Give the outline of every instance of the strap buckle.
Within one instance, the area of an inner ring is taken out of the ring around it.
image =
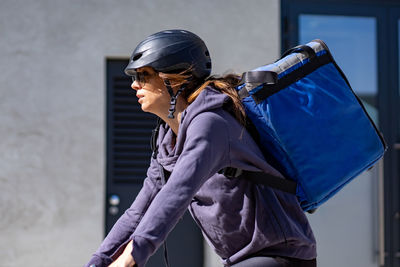
[[[230,167],[226,167],[218,172],[219,174],[223,174],[225,176],[229,178],[236,178],[240,176],[243,172],[243,170],[241,169]]]

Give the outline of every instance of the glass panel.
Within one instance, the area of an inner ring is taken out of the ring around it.
[[[346,75],[354,91],[362,100],[371,118],[377,123],[378,119],[377,106],[377,97],[378,90],[377,83],[376,28],[376,19],[373,17],[356,17],[342,16],[312,15],[304,14],[299,16],[299,41],[301,44],[306,43],[314,39],[321,39],[327,44],[337,63]]]

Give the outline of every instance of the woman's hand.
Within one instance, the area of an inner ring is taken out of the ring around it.
[[[124,250],[122,254],[111,264],[107,267],[134,267],[135,263],[135,262],[131,254],[133,249],[133,240],[131,240],[127,245]]]

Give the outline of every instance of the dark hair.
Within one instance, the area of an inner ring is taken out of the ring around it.
[[[179,73],[159,73],[159,76],[163,79],[168,79],[172,86],[176,86],[179,87],[185,84],[186,86],[185,90],[182,92],[181,96],[190,104],[196,99],[203,89],[210,86],[223,93],[230,97],[231,103],[231,110],[235,118],[244,126],[246,122],[245,119],[246,118],[245,111],[235,87],[239,85],[241,80],[241,76],[234,74],[229,74],[222,76],[211,76],[206,79],[197,79],[191,74],[190,70],[185,70]]]

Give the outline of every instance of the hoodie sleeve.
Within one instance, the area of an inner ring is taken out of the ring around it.
[[[186,132],[181,134],[186,134],[182,152],[179,157],[168,181],[153,200],[138,226],[130,238],[133,239],[133,248],[132,255],[138,267],[143,267],[149,258],[159,247],[184,213],[196,193],[207,179],[221,169],[229,164],[229,139],[225,120],[217,114],[212,112],[205,112],[194,117],[188,127]]]
[[[112,263],[113,259],[112,257],[119,252],[130,241],[129,237],[135,230],[156,194],[161,188],[161,180],[158,169],[157,164],[153,158],[147,173],[147,177],[144,181],[143,186],[130,208],[126,210],[124,214],[119,218],[102,243],[99,248],[93,255],[89,262],[84,267],[88,267],[94,264],[97,267],[105,267]]]

